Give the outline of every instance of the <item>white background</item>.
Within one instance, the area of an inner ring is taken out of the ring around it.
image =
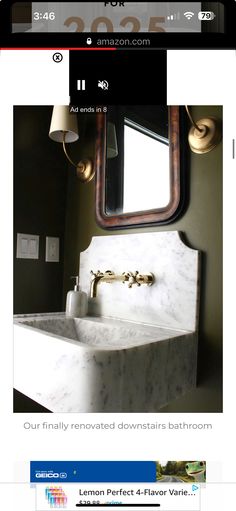
[[[0,153],[1,261],[0,267],[1,303],[1,340],[0,367],[1,389],[1,418],[0,427],[1,449],[0,480],[4,485],[1,498],[6,509],[17,509],[32,510],[33,494],[26,485],[17,484],[13,493],[11,482],[27,482],[29,477],[28,460],[87,459],[96,460],[109,459],[126,460],[185,459],[204,459],[217,466],[222,462],[222,481],[231,483],[228,487],[209,485],[208,500],[203,507],[204,511],[232,509],[234,483],[236,481],[235,466],[235,372],[236,346],[234,330],[236,274],[235,253],[235,217],[236,161],[232,159],[232,139],[236,137],[236,66],[235,51],[168,51],[168,104],[207,104],[224,105],[224,336],[224,414],[163,414],[148,414],[148,418],[141,414],[111,414],[105,417],[101,414],[92,414],[86,418],[90,422],[111,421],[152,422],[183,421],[213,423],[213,431],[118,431],[103,431],[71,432],[24,430],[22,425],[27,420],[35,423],[46,419],[40,414],[12,414],[13,353],[12,338],[12,297],[13,231],[12,226],[13,190],[13,104],[45,105],[50,104],[67,104],[69,100],[68,67],[68,51],[63,51],[63,63],[54,63],[52,57],[53,51],[32,51],[2,51],[0,57],[0,133],[1,149]],[[56,414],[45,417],[48,422],[63,420],[67,422],[85,421],[86,416]],[[222,508],[219,491],[223,496],[224,505]]]

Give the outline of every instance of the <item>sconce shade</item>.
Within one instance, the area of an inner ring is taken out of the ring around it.
[[[107,125],[107,157],[108,159],[115,158],[118,154],[118,148],[117,141],[115,124],[110,122],[108,122]]]
[[[69,112],[69,105],[56,105],[53,109],[51,123],[49,133],[49,137],[54,141],[62,143],[63,142],[63,138],[65,135],[65,142],[67,143],[74,142],[79,139],[77,118],[76,114]]]

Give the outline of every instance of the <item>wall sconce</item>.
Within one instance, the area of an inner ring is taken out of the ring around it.
[[[85,159],[81,160],[78,164],[74,163],[68,154],[66,147],[66,143],[70,143],[74,142],[79,139],[77,117],[75,113],[69,113],[69,106],[65,105],[56,105],[53,109],[52,117],[51,122],[49,133],[49,137],[54,141],[59,142],[63,144],[63,149],[66,156],[70,163],[76,168],[77,176],[81,182],[87,183],[93,179],[95,172],[93,163],[91,159]]]
[[[192,125],[189,132],[188,137],[189,144],[191,149],[194,153],[203,154],[209,152],[213,149],[218,145],[222,138],[221,121],[218,119],[213,117],[203,118],[196,122],[193,119],[189,111],[188,106],[185,106],[187,114],[189,118]]]

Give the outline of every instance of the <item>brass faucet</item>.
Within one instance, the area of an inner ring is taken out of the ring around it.
[[[90,297],[93,298],[97,297],[97,287],[100,282],[110,283],[115,282],[121,282],[123,283],[128,282],[128,287],[131,288],[135,284],[139,286],[143,284],[150,286],[154,283],[154,274],[150,273],[143,275],[136,271],[134,273],[130,272],[125,272],[120,275],[116,275],[113,271],[108,270],[103,273],[98,271],[94,273],[91,269],[91,274],[92,276],[90,286]]]

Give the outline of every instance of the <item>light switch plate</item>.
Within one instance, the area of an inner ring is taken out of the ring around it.
[[[33,235],[29,234],[17,233],[17,251],[16,256],[17,258],[30,259],[38,259],[39,257],[39,235]]]
[[[48,262],[59,262],[59,238],[57,237],[46,237],[46,248],[45,261]]]
[[[39,236],[35,234],[23,234],[18,232],[17,235],[17,240],[16,255],[17,259],[38,259],[39,257]]]

